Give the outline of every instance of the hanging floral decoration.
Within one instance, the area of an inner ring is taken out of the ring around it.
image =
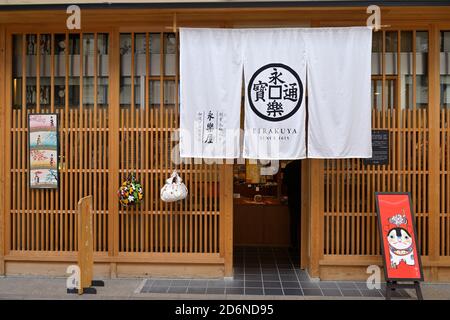
[[[134,175],[132,173],[122,184],[118,191],[119,202],[124,206],[129,206],[139,204],[143,198],[143,192],[142,185],[136,180]]]

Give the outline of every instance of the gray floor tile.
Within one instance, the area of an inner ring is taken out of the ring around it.
[[[199,280],[195,279],[190,281],[189,287],[201,287],[206,288],[207,286],[208,281],[206,280]]]
[[[219,287],[209,288],[209,286],[206,290],[206,294],[224,294],[225,292],[225,288],[217,288]]]
[[[280,282],[272,281],[265,281],[263,282],[264,288],[281,288],[281,284]]]
[[[253,274],[257,275],[261,274],[261,269],[257,268],[247,268],[245,269],[245,273],[246,275]]]
[[[225,293],[228,294],[236,294],[243,295],[244,293],[244,288],[226,288],[226,289]]]
[[[339,288],[344,289],[357,289],[357,287],[355,283],[353,282],[349,282],[349,281],[347,282],[337,282],[337,286],[338,284]]]
[[[234,270],[234,274],[244,274],[244,270],[246,270],[242,267],[235,267]],[[236,262],[235,263],[236,265]]]
[[[155,279],[147,279],[145,283],[144,287],[148,286],[149,287],[153,284],[154,280]]]
[[[283,281],[282,283],[282,287],[285,288],[300,288],[300,284],[298,282],[290,281],[292,282],[287,282]]]
[[[306,274],[297,274],[297,276],[299,280],[299,281],[303,281],[307,282],[311,280],[309,276]]]
[[[178,287],[185,286],[185,287],[189,286],[190,280],[191,279],[187,280],[181,279],[175,279],[177,280],[172,280],[171,286],[180,286]]]
[[[353,289],[341,289],[342,295],[346,297],[361,297],[362,295],[360,291],[361,290]]]
[[[204,287],[188,287],[187,292],[187,293],[196,294],[205,294],[206,292],[206,288]]]
[[[298,279],[296,275],[282,275],[281,273],[280,277],[281,281],[298,281]]]
[[[391,297],[394,298],[410,298],[409,294],[408,294],[403,290],[393,290],[395,291],[391,291]],[[381,291],[384,297],[386,294],[386,290],[380,290],[380,293]]]
[[[209,288],[225,288],[226,285],[224,280],[209,280],[207,286]]]
[[[278,263],[278,269],[281,270],[279,269],[288,270],[295,270],[293,266],[293,265],[290,264]]]
[[[262,288],[245,288],[245,295],[263,295],[264,293]]]
[[[260,275],[253,275],[251,274],[247,275],[246,273],[245,278],[245,280],[248,281],[260,281],[262,280],[262,276]]]
[[[357,288],[361,290],[369,290],[367,286],[367,283],[365,282],[356,282],[354,283],[356,287]]]
[[[301,281],[300,284],[302,288],[307,289],[319,289],[319,287],[318,283],[310,282],[306,281],[305,283],[305,281]]]
[[[272,288],[264,288],[264,291],[265,295],[283,295],[283,291],[282,289]]]
[[[236,280],[243,280],[245,279],[245,275],[243,274],[238,274],[236,275],[237,274],[233,275],[233,279]]]
[[[380,291],[376,289],[370,290],[365,289],[367,290],[361,289],[363,290],[360,290],[362,294],[362,296],[367,297],[383,297],[383,296]]]
[[[170,286],[170,285],[172,281],[173,280],[161,279],[155,279],[152,286]]]
[[[173,286],[169,287],[168,291],[166,292],[171,293],[186,293],[187,291],[187,287],[171,287]]]
[[[296,276],[296,273],[295,269],[279,269],[278,271],[280,275],[291,275]]]
[[[167,293],[168,289],[168,286],[152,286],[149,290],[148,292],[153,293]]]
[[[318,284],[321,289],[338,289],[338,287],[336,283],[335,282],[331,282],[327,281],[328,282],[319,282]]]
[[[315,289],[303,288],[303,294],[306,296],[322,296],[322,293],[320,289]]]
[[[338,297],[342,296],[342,294],[340,290],[336,288],[326,288],[321,290],[324,296],[333,296]]]
[[[296,295],[300,296],[304,294],[304,292],[300,289],[288,288],[290,289],[283,289],[285,295]]]
[[[243,288],[245,283],[244,280],[233,280],[231,281],[226,281],[225,284],[226,288]]]
[[[260,281],[245,281],[245,287],[248,288],[246,287],[253,288],[251,287],[256,288],[262,288],[262,282]]]
[[[263,281],[280,281],[280,279],[278,275],[277,274],[273,274],[271,275],[263,275]]]

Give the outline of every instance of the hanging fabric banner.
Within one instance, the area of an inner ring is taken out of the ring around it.
[[[259,159],[301,159],[306,157],[305,142],[305,105],[306,53],[302,33],[299,29],[248,29],[243,32],[244,52],[244,70],[246,99],[245,100],[245,109],[244,158]]]
[[[371,105],[370,96],[372,29],[368,27],[352,27],[348,28],[321,28],[305,30],[305,41],[307,52],[308,76],[308,158],[371,158],[372,154],[371,129]]]
[[[239,136],[242,77],[242,54],[239,30],[225,29],[202,29],[180,28],[180,93],[181,97],[180,108],[180,157],[185,158],[238,158],[240,154]]]

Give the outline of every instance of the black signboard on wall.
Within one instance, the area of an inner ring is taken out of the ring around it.
[[[389,130],[372,130],[372,158],[366,159],[363,160],[365,165],[389,165]]]

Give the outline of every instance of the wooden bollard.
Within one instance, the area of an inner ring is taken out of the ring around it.
[[[77,213],[79,218],[78,229],[78,266],[80,270],[80,276],[78,288],[72,289],[67,289],[67,293],[90,294],[96,294],[97,290],[92,286],[104,286],[103,281],[93,280],[93,268],[94,264],[93,259],[93,233],[92,196],[88,196],[79,200]]]

